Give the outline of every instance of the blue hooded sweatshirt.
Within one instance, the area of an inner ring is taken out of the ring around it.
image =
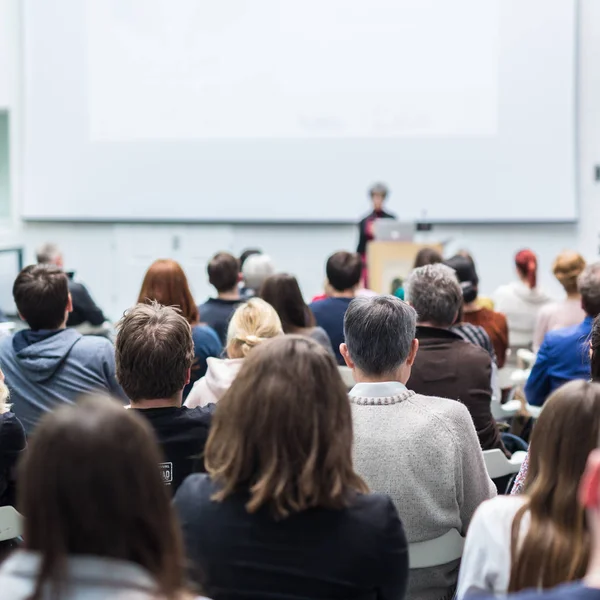
[[[98,392],[110,394],[126,401],[124,393],[116,381],[114,348],[108,339],[91,336],[83,336],[72,328],[53,331],[21,331],[12,336],[0,340],[0,367],[4,373],[6,383],[11,393],[10,400],[13,405],[12,409],[29,435],[43,415],[60,405],[75,402],[82,394]]]

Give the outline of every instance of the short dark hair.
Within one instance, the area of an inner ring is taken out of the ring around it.
[[[582,307],[589,316],[594,317],[600,314],[600,261],[587,266],[579,276],[578,281],[578,287],[581,297]]]
[[[414,260],[413,269],[419,268],[423,266],[432,264],[441,263],[443,260],[443,258],[439,251],[434,248],[430,247],[422,247],[417,253]]]
[[[148,304],[138,304],[128,311],[117,325],[118,332],[115,344],[116,372],[118,381],[131,401],[171,398],[185,387],[187,372],[193,363],[194,355],[194,347],[189,323],[175,308],[162,306],[155,302]]]
[[[243,251],[240,255],[239,260],[239,266],[240,270],[241,270],[245,262],[250,256],[263,254],[261,250],[257,248],[248,248]]]
[[[335,290],[340,291],[350,290],[359,284],[362,274],[362,268],[363,268],[361,256],[357,253],[352,253],[344,251],[340,251],[332,255],[328,260],[326,266],[326,273],[328,281]]]
[[[218,292],[225,292],[234,288],[238,282],[240,270],[239,262],[237,258],[231,254],[226,252],[219,252],[210,260],[207,269],[210,284],[214,286]]]
[[[58,266],[48,264],[26,266],[18,275],[13,286],[13,297],[19,313],[33,331],[44,329],[50,330],[57,329],[63,324],[69,299],[68,279],[64,272]]]

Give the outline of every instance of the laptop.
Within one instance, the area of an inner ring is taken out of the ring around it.
[[[374,239],[377,241],[397,241],[410,242],[414,241],[415,227],[414,223],[403,222],[393,219],[378,219],[374,222],[373,229]]]

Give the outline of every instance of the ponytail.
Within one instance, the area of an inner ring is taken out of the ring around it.
[[[518,271],[522,276],[526,278],[530,289],[536,288],[537,284],[537,257],[531,250],[525,249],[517,253],[515,257],[515,264]]]

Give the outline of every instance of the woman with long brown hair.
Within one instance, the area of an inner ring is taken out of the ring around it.
[[[562,583],[579,579],[585,574],[589,556],[589,535],[584,509],[578,504],[578,487],[589,453],[597,447],[600,430],[600,384],[574,380],[560,388],[548,399],[534,429],[529,454],[529,466],[523,496],[501,496],[486,502],[478,509],[470,525],[461,565],[457,595],[460,600],[469,592],[490,592],[500,595],[529,588],[550,588]]]
[[[19,508],[24,517],[24,550],[14,554],[0,567],[0,596],[12,600],[87,600],[103,598],[135,600],[181,600],[192,597],[184,590],[183,555],[180,534],[158,466],[162,459],[149,425],[140,417],[107,397],[83,399],[78,405],[63,407],[47,415],[40,424],[19,470]]]
[[[200,317],[198,308],[195,303],[185,273],[179,263],[170,259],[158,259],[151,265],[145,275],[137,302],[141,303],[155,301],[164,306],[174,306],[180,309],[182,314],[191,325],[195,356],[191,371],[190,381],[185,387],[183,396],[184,400],[191,390],[194,383],[206,374],[207,368],[207,358],[212,357],[219,357],[223,349],[217,333],[208,325],[200,323]]]
[[[295,597],[299,598],[356,598],[386,600],[403,600],[408,574],[407,542],[394,505],[387,496],[368,493],[367,487],[352,466],[352,417],[348,398],[334,359],[314,341],[301,336],[282,336],[266,342],[250,352],[231,387],[218,403],[204,457],[208,474],[188,476],[173,500],[180,515],[188,557],[204,576],[203,585],[214,599]]]

